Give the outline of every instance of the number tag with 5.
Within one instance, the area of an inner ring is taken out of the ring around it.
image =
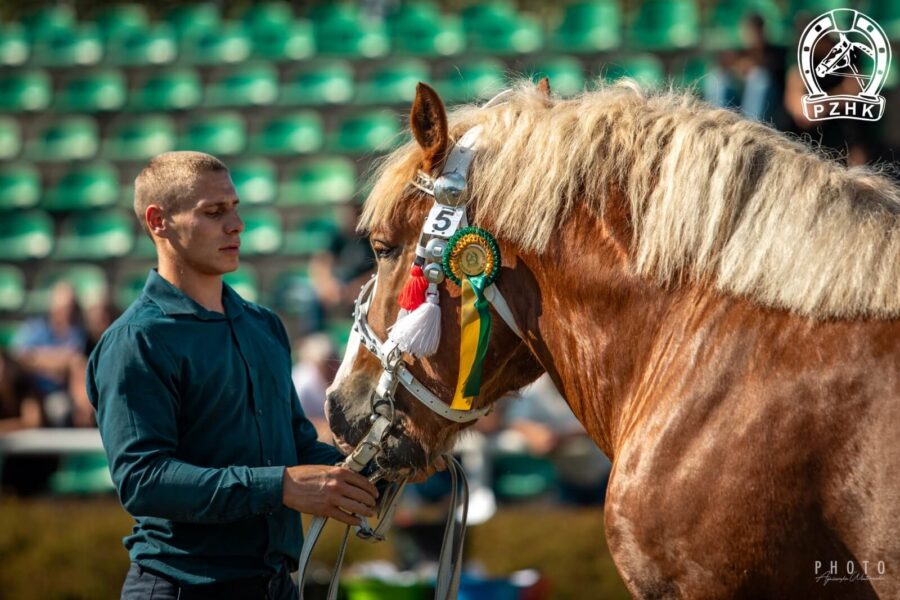
[[[465,206],[453,207],[439,204],[435,204],[431,209],[423,229],[424,234],[437,236],[448,238],[459,228],[459,224],[465,215]]]

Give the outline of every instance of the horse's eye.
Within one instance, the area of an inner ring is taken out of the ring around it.
[[[372,247],[376,256],[379,260],[392,258],[397,255],[398,247],[396,246],[391,246],[384,242],[376,240],[372,242]]]

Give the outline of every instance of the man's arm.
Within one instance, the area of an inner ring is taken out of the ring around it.
[[[126,326],[109,333],[92,355],[87,368],[88,391],[91,402],[97,410],[97,421],[109,460],[112,477],[124,508],[133,515],[157,517],[176,521],[202,523],[227,522],[275,510],[281,506],[284,466],[264,467],[231,466],[224,468],[206,468],[188,464],[174,457],[178,439],[179,398],[176,377],[179,368],[168,349],[139,327]]]

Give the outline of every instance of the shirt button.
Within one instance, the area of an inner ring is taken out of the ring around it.
[[[272,464],[272,463],[271,459],[266,459],[266,462],[267,466],[271,466]]]
[[[257,410],[257,415],[260,416],[264,415],[263,414],[262,408]]]

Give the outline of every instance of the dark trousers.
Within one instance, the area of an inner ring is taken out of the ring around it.
[[[298,596],[298,589],[291,579],[287,569],[283,569],[277,574],[269,578],[250,579],[199,586],[181,586],[176,582],[132,563],[127,575],[122,589],[121,600],[295,600]]]

